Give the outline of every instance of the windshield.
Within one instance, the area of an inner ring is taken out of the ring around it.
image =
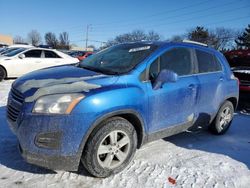
[[[20,48],[16,49],[4,54],[5,56],[10,57],[14,56],[20,53],[20,52],[24,52],[22,51],[26,50],[26,48]]]
[[[7,48],[6,48],[0,51],[1,56],[2,55],[7,51],[11,49]]]
[[[2,55],[4,55],[18,49],[19,48],[10,48],[6,49],[6,50],[2,52]]]
[[[5,48],[0,48],[0,53],[5,51],[7,49]]]
[[[112,47],[109,48],[99,52],[87,58],[80,62],[80,67],[84,68],[98,72],[101,72],[105,74],[120,74],[125,73],[131,71],[134,67],[140,63],[154,51],[155,51],[158,46],[150,43],[151,44],[141,43],[132,43],[130,44],[123,44]]]

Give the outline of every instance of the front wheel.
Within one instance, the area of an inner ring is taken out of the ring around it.
[[[132,159],[137,147],[137,135],[135,130],[133,126],[130,122],[123,118],[119,117],[114,117],[109,119],[101,124],[100,128],[90,135],[90,137],[84,150],[83,155],[81,160],[85,168],[93,175],[97,177],[106,177],[112,174],[117,173],[124,169],[129,163]]]
[[[234,109],[233,104],[229,101],[227,101],[223,103],[223,104],[220,108],[214,120],[209,127],[212,132],[213,133],[219,135],[224,134],[229,128],[231,124],[233,117],[234,113]]]

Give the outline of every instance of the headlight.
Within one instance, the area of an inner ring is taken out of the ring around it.
[[[70,114],[73,109],[80,101],[80,100],[84,98],[84,95],[76,93],[74,94],[61,94],[49,95],[41,97],[37,100],[34,107],[32,112],[35,113],[39,113],[58,114]]]

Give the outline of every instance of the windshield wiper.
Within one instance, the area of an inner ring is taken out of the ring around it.
[[[104,74],[113,75],[118,75],[121,73],[119,72],[105,69],[100,69],[98,70]]]
[[[108,69],[102,69],[94,67],[85,66],[83,65],[79,65],[79,67],[92,71],[101,73],[109,75],[117,75],[120,73],[116,71],[106,70]]]

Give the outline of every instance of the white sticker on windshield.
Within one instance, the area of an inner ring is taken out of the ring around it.
[[[145,46],[143,47],[133,48],[128,51],[130,52],[136,52],[150,49],[150,46]]]

